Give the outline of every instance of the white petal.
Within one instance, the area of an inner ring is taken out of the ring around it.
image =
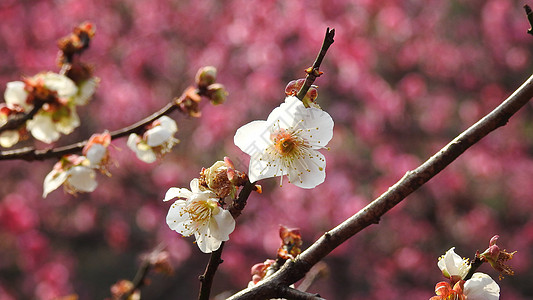
[[[95,166],[99,165],[104,157],[106,156],[107,152],[107,148],[101,144],[95,144],[92,144],[86,154],[87,159],[89,159],[91,166]]]
[[[98,84],[99,80],[97,77],[93,77],[81,83],[78,87],[78,92],[73,102],[77,105],[86,105],[94,93]]]
[[[78,89],[74,82],[69,78],[63,75],[51,72],[46,72],[48,73],[36,75],[42,77],[44,81],[44,85],[49,89],[57,92],[58,96],[61,98],[68,98],[72,97],[78,93]]]
[[[91,192],[95,190],[97,186],[97,183],[95,179],[96,175],[94,170],[90,168],[83,166],[75,166],[67,171],[68,175],[67,179],[70,185],[78,191],[85,192]]]
[[[45,178],[43,186],[43,198],[47,198],[45,197],[51,192],[58,188],[67,178],[67,173],[65,172],[57,172],[56,170],[52,170]]]
[[[142,143],[139,143],[140,137],[137,135],[132,133],[129,137],[127,143],[128,147],[135,152],[137,158],[147,163],[151,163],[156,161],[157,157],[153,151],[148,145]]]
[[[161,126],[157,126],[147,131],[146,131],[144,135],[146,138],[146,142],[150,147],[154,147],[159,146],[165,142],[170,139],[173,134],[172,132]]]
[[[0,145],[3,147],[7,148],[12,146],[16,144],[19,140],[19,132],[15,130],[7,130],[1,133],[0,134]]]
[[[317,149],[324,148],[331,139],[333,135],[333,131],[334,123],[330,115],[326,112],[320,109],[316,108],[305,108],[305,106],[302,110],[305,114],[305,118],[302,118],[303,121],[299,123],[297,128],[302,128],[300,136],[304,138],[313,148]]]
[[[279,124],[280,128],[288,128],[293,126],[296,124],[297,120],[302,118],[301,111],[302,107],[304,110],[305,108],[304,104],[297,98],[293,96],[285,97],[285,102],[271,112],[267,119],[267,124]]]
[[[253,121],[239,128],[236,133],[234,137],[234,144],[247,154],[252,155],[262,152],[272,143],[270,139],[270,130],[268,126],[266,121]]]
[[[296,170],[289,170],[289,181],[293,184],[302,188],[310,189],[315,187],[320,184],[324,182],[325,178],[325,157],[319,152],[315,150],[311,150],[309,156],[305,156],[297,160],[294,164],[299,168]]]
[[[28,120],[27,125],[28,130],[30,130],[32,136],[38,140],[42,141],[46,143],[51,143],[59,139],[60,135],[56,128],[56,127],[50,116],[42,114],[36,114],[32,120]]]
[[[281,171],[280,166],[282,161],[272,161],[270,156],[264,152],[258,152],[251,156],[248,175],[251,183],[255,182],[262,179],[269,178],[277,176],[281,176],[287,174],[286,170]]]
[[[225,241],[229,240],[229,235],[234,231],[235,227],[235,221],[229,211],[220,208],[219,213],[213,216],[211,220],[209,228],[212,236],[218,240]]]
[[[187,202],[183,200],[178,200],[173,203],[169,209],[166,219],[167,224],[171,230],[176,231],[184,236],[188,236],[192,234],[193,229],[192,222],[190,219],[190,216],[184,209],[187,204]]]
[[[467,280],[464,285],[464,294],[467,296],[468,300],[495,300],[499,299],[500,293],[500,288],[496,282],[488,275],[483,273],[474,273],[471,279]]]
[[[21,81],[15,81],[6,83],[6,89],[4,93],[4,97],[6,104],[9,108],[13,108],[15,104],[23,108],[27,111],[30,110],[33,106],[26,103],[27,98],[29,93],[25,90],[25,83]]]
[[[187,199],[191,197],[192,196],[192,192],[184,188],[179,188],[171,187],[166,193],[163,201],[168,201],[177,198],[182,198]]]
[[[455,247],[453,247],[447,251],[442,259],[440,259],[438,263],[438,267],[439,267],[445,276],[447,272],[449,276],[459,276],[464,279],[470,268],[466,260],[463,259],[458,255],[454,252]]]
[[[171,132],[173,134],[177,132],[178,128],[176,122],[171,118],[167,116],[161,116],[158,120],[161,124],[160,126]]]
[[[54,123],[57,130],[58,131],[64,134],[69,134],[76,128],[80,125],[80,120],[74,106],[69,107],[71,108],[64,108],[69,111],[68,112],[68,116],[63,116],[65,117],[60,118],[59,122],[55,123]]]
[[[204,253],[210,253],[217,250],[220,246],[222,242],[222,241],[219,240],[213,237],[208,234],[199,233],[195,233],[196,238],[196,242],[200,250]]]

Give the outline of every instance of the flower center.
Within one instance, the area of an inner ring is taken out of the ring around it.
[[[197,201],[192,201],[185,209],[189,214],[191,216],[191,220],[195,223],[202,223],[206,222],[210,219],[212,215],[216,214],[216,210],[217,206],[216,202],[208,200],[201,200]]]
[[[283,156],[287,155],[292,153],[296,147],[300,144],[298,138],[290,132],[284,129],[280,129],[276,132],[271,135],[271,140],[273,141],[276,151]]]

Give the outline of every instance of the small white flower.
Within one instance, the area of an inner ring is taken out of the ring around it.
[[[170,228],[186,237],[195,234],[196,242],[201,251],[205,253],[210,253],[217,250],[223,241],[229,240],[229,234],[235,229],[235,222],[230,212],[220,207],[215,194],[209,191],[201,191],[198,179],[193,179],[190,184],[191,190],[183,188],[170,188],[167,192],[163,201],[168,201],[177,198],[175,202],[170,208],[166,219],[167,223]]]
[[[464,285],[464,289],[463,293],[466,295],[468,300],[495,300],[499,299],[500,293],[500,288],[496,282],[488,275],[483,273],[474,273],[471,279],[467,280]]]
[[[318,108],[306,108],[300,100],[293,96],[288,96],[282,104],[271,112],[266,121],[254,121],[243,126],[237,130],[233,142],[244,152],[251,156],[248,175],[251,182],[266,178],[288,175],[289,182],[303,188],[313,188],[325,181],[325,157],[317,150],[326,148],[327,143],[331,140],[333,133],[333,121],[329,114]]]
[[[163,116],[152,123],[151,128],[146,131],[142,137],[139,136],[133,133],[128,138],[127,144],[136,154],[139,159],[145,162],[150,163],[155,162],[158,156],[170,151],[174,144],[175,144],[179,141],[173,137],[178,129],[175,121],[167,116]]]
[[[454,252],[455,247],[450,248],[443,256],[439,258],[438,265],[439,269],[440,269],[445,277],[449,278],[452,276],[456,276],[462,279],[467,275],[470,269],[470,265],[468,259],[463,259],[458,255]]]
[[[83,156],[69,155],[64,157],[56,164],[51,172],[46,176],[44,181],[43,198],[63,184],[66,191],[72,194],[76,194],[78,192],[91,192],[95,190],[97,186],[97,183],[95,179],[96,175],[95,171],[91,168],[87,166],[89,161]]]

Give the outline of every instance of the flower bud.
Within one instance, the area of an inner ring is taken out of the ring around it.
[[[208,86],[213,84],[216,82],[216,78],[217,72],[216,68],[212,66],[207,66],[199,69],[195,77],[195,81],[197,85],[200,89],[208,87]]]
[[[207,89],[208,89],[207,93],[209,97],[212,104],[216,105],[224,103],[228,95],[228,93],[225,88],[222,84],[215,83],[208,86]]]

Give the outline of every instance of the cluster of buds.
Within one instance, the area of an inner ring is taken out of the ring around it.
[[[211,66],[207,66],[199,69],[195,77],[195,86],[189,86],[181,96],[174,99],[174,102],[179,106],[180,110],[193,117],[199,117],[201,114],[199,108],[199,104],[203,97],[207,98],[212,104],[216,105],[224,103],[228,95],[228,93],[223,85],[219,83],[216,83],[216,79],[217,71],[215,67]]]
[[[134,283],[128,280],[119,280],[118,282],[111,286],[110,290],[111,292],[111,298],[107,300],[117,300],[121,299],[134,300],[140,300],[141,298],[141,294],[139,289],[135,289]]]
[[[318,95],[318,86],[314,85],[311,85],[307,92],[302,101],[306,107],[312,107],[321,108],[316,102]],[[285,89],[286,96],[297,96],[299,91],[305,83],[305,79],[296,79],[298,80],[293,80],[288,83]]]
[[[277,261],[270,259],[268,259],[264,262],[255,264],[251,269],[252,281],[250,281],[248,286],[251,287],[255,285],[265,278],[269,276],[273,271],[273,266],[275,266],[276,262]]]
[[[228,157],[224,157],[224,161],[218,161],[209,168],[202,168],[200,175],[200,185],[213,192],[221,199],[225,199],[227,198],[231,200],[236,198],[238,187],[244,185],[248,179],[245,173],[236,170],[232,161]]]
[[[217,71],[215,67],[211,66],[207,66],[199,69],[195,77],[195,82],[199,90],[199,94],[203,95],[209,99],[212,104],[216,105],[224,103],[226,99],[228,94],[225,88],[222,84],[216,82]]]

